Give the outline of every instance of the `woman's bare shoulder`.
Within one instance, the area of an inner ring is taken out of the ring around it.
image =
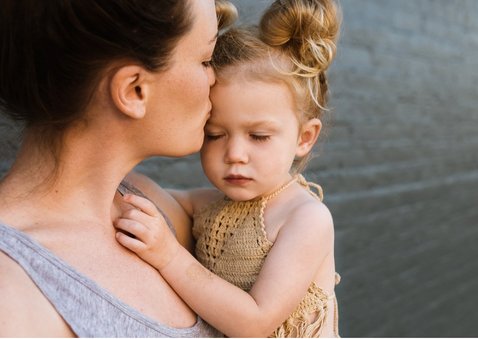
[[[0,251],[0,300],[3,300],[0,304],[0,337],[41,337],[46,336],[51,337],[55,336],[66,337],[74,336],[74,334],[49,302],[25,272],[17,263],[4,253]]]

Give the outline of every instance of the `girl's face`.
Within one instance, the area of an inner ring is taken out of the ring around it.
[[[212,114],[205,127],[205,139],[201,152],[201,159],[204,171],[210,181],[230,198],[237,201],[248,200],[271,193],[291,178],[290,170],[298,148],[299,124],[294,108],[292,96],[286,84],[256,81],[230,79],[227,83],[218,82],[211,90],[211,98],[213,105]]]
[[[149,115],[146,127],[157,140],[147,143],[151,145],[157,145],[153,152],[166,156],[182,156],[199,151],[204,138],[204,126],[210,114],[211,104],[209,97],[210,88],[215,82],[214,72],[209,64],[215,45],[217,33],[217,23],[214,0],[191,0],[190,4],[193,17],[193,27],[178,43],[171,57],[169,68],[164,71],[154,74],[153,97],[147,108]],[[160,146],[162,152],[157,152]]]

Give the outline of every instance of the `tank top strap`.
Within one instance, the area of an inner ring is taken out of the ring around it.
[[[303,175],[299,174],[295,177],[297,177],[297,182],[307,190],[310,194],[316,198],[321,201],[323,200],[323,190],[321,186],[313,182],[309,182],[305,179]],[[318,192],[316,193],[311,189],[313,188]]]
[[[117,188],[118,193],[122,196],[126,194],[133,194],[147,199],[151,201],[155,206],[161,214],[165,220],[169,228],[174,235],[177,236],[177,233],[175,228],[172,222],[169,218],[166,213],[163,212],[161,208],[152,201],[140,190],[139,189],[128,182],[124,180],[123,180]]]

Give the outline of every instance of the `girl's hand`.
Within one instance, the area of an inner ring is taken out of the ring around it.
[[[166,266],[174,257],[177,253],[180,246],[172,232],[170,230],[165,220],[154,204],[147,199],[139,196],[129,194],[125,194],[123,198],[125,202],[135,207],[124,212],[114,223],[116,228],[120,231],[116,233],[116,239],[122,245],[135,253],[142,259],[157,269],[160,270]],[[126,234],[121,231],[127,232]],[[131,234],[132,236],[126,235]]]

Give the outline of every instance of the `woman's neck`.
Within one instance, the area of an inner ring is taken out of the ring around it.
[[[115,208],[113,207],[116,189],[123,178],[134,167],[138,161],[132,160],[125,152],[121,152],[120,143],[116,144],[110,141],[100,140],[94,136],[85,135],[80,137],[70,138],[65,138],[65,143],[56,161],[54,157],[46,152],[39,150],[35,140],[27,137],[21,148],[15,163],[0,184],[0,198],[1,212],[0,219],[8,212],[13,213],[20,210],[27,211],[36,219],[43,214],[45,219],[49,216],[66,217],[71,220],[79,220],[110,224]]]

